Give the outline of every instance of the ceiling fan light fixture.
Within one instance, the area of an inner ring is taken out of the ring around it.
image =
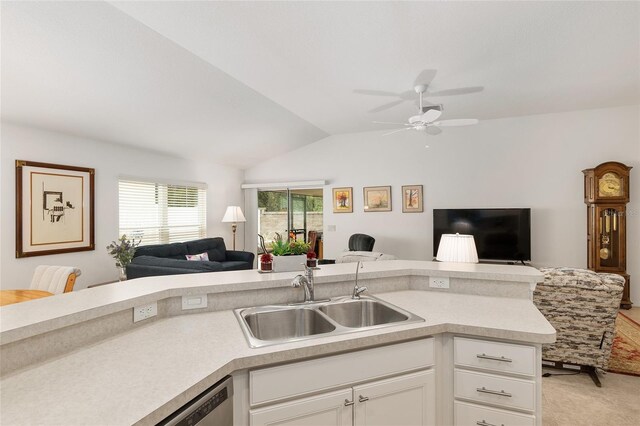
[[[419,84],[413,87],[415,91],[419,96],[419,114],[410,116],[407,123],[387,123],[402,125],[405,127],[383,134],[388,135],[401,131],[408,130],[415,130],[427,133],[431,135],[438,135],[441,131],[438,126],[464,126],[478,123],[478,119],[454,119],[437,121],[442,114],[444,108],[442,104],[436,105],[429,105],[425,106],[423,103],[423,95],[427,90],[428,84]],[[387,92],[381,92],[386,96]]]
[[[423,113],[420,117],[421,117],[421,121],[428,123],[430,123],[434,121],[440,117],[442,113],[441,109],[433,108],[429,109]]]
[[[419,123],[423,121],[422,119],[422,115],[413,115],[415,116],[411,116],[408,121],[410,124]]]

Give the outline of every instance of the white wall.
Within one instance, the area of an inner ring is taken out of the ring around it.
[[[106,247],[110,242],[118,237],[118,176],[123,175],[207,183],[207,235],[212,236],[222,236],[231,248],[231,225],[220,223],[227,205],[244,205],[240,188],[243,175],[241,170],[215,164],[215,159],[195,162],[147,151],[4,123],[2,122],[0,151],[1,195],[0,199],[1,213],[0,221],[3,238],[0,244],[0,287],[4,289],[28,287],[35,267],[40,264],[71,265],[79,267],[83,272],[76,285],[76,289],[84,288],[88,285],[117,279],[117,272],[112,258],[107,254]],[[95,241],[96,249],[92,251],[15,259],[15,159],[95,168]],[[243,226],[239,225],[237,248],[242,249]],[[188,141],[184,141],[184,149],[198,149],[188,145]]]
[[[441,135],[435,137],[411,131],[382,137],[384,131],[336,135],[314,143],[245,171],[246,182],[264,182],[325,179],[330,183],[325,189],[325,257],[331,258],[347,247],[348,236],[356,232],[368,233],[376,238],[375,250],[393,254],[406,259],[432,259],[432,208],[532,207],[532,256],[534,265],[586,267],[586,208],[583,203],[582,170],[606,161],[619,161],[634,167],[631,174],[631,202],[628,206],[628,270],[632,277],[632,300],[640,304],[640,111],[638,106],[489,120],[470,127],[445,129]],[[392,185],[392,213],[363,213],[363,186]],[[411,184],[424,184],[425,213],[402,214],[399,187]],[[331,204],[331,187],[352,186],[354,190],[354,214],[333,214]],[[336,232],[327,232],[327,225],[336,225]],[[247,242],[252,238],[247,227]]]

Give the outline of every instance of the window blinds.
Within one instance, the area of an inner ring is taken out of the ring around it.
[[[141,239],[141,245],[160,244],[185,241],[206,237],[206,186],[199,184],[172,184],[137,181],[129,179],[119,178],[119,229],[120,235],[125,234],[131,238]]]

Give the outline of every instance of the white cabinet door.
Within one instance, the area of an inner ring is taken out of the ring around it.
[[[354,387],[354,425],[359,426],[368,426],[377,425],[394,426],[409,425],[413,426],[422,425],[435,425],[435,370],[430,370],[378,381],[368,384]]]
[[[271,405],[267,407],[250,410],[250,426],[274,425],[307,426],[351,426],[353,413],[351,404],[352,398],[352,388],[346,389],[283,403]]]

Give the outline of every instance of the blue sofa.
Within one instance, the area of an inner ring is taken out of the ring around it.
[[[178,243],[143,246],[136,248],[133,260],[127,267],[127,278],[130,279],[151,276],[184,274],[253,269],[254,254],[249,252],[227,250],[223,238],[217,237]],[[187,261],[186,255],[200,254],[207,252],[210,261]]]

